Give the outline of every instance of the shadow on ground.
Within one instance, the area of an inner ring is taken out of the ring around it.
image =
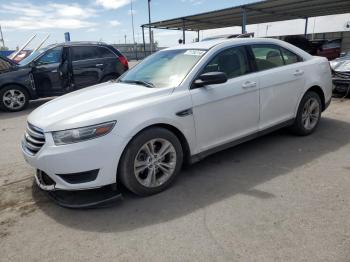
[[[28,106],[25,110],[17,112],[8,112],[0,111],[0,120],[15,118],[22,116],[27,115],[32,111],[38,107],[51,100],[53,99],[51,98],[43,98],[45,99],[34,100],[29,102]]]
[[[56,221],[66,226],[86,231],[109,232],[126,231],[179,218],[207,206],[238,194],[243,194],[266,200],[275,197],[272,193],[258,190],[254,187],[280,176],[286,175],[294,169],[299,168],[324,155],[332,152],[349,143],[350,123],[340,121],[328,118],[324,118],[321,122],[318,129],[313,135],[306,137],[299,137],[293,136],[283,131],[276,132],[233,148],[217,153],[182,171],[175,184],[166,191],[157,195],[145,198],[138,198],[128,193],[124,194],[124,199],[115,206],[103,209],[87,210],[72,210],[62,208],[47,200],[43,193],[33,189],[33,197],[41,210]]]

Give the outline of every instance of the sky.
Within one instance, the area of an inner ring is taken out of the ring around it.
[[[0,23],[4,35],[5,45],[12,49],[24,44],[34,33],[38,35],[28,48],[33,48],[49,34],[49,40],[44,44],[49,44],[64,41],[64,32],[70,31],[72,41],[101,41],[109,43],[124,43],[126,34],[126,43],[133,43],[130,0],[29,0],[0,0]],[[255,2],[255,0],[151,0],[151,21],[157,21],[209,11]],[[291,21],[247,26],[247,32],[255,32],[256,36],[267,36],[293,34],[302,34],[304,30],[304,20],[295,20]],[[350,14],[313,18],[309,19],[309,32],[320,32],[343,31],[346,23],[350,21]],[[135,37],[135,42],[142,42],[142,31],[139,25],[148,23],[147,0],[132,0],[133,6]],[[178,39],[182,38],[182,32],[170,30],[154,30],[155,40],[163,47],[177,45]],[[203,31],[200,36],[201,38],[220,34],[240,33],[241,29],[237,27]],[[186,41],[191,41],[198,35],[189,31],[186,35]],[[146,29],[146,39],[148,39],[148,33]]]

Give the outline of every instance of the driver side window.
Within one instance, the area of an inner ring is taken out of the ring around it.
[[[247,54],[244,46],[238,46],[240,47],[235,47],[227,49],[221,52],[212,59],[203,70],[203,73],[214,72],[225,72],[228,78],[232,78],[240,76],[249,73],[250,69]]]
[[[54,48],[49,50],[36,61],[37,66],[38,65],[42,65],[49,64],[58,63],[61,61],[62,47],[56,47]]]

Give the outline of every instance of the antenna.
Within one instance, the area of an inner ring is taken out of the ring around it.
[[[5,44],[2,31],[1,24],[0,26],[0,43],[2,43],[2,46],[5,47]]]

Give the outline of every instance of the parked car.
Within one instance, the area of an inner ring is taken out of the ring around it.
[[[166,49],[153,54],[134,67],[117,80],[74,92],[45,104],[31,113],[28,118],[28,124],[22,144],[23,155],[27,162],[38,170],[35,176],[38,186],[45,190],[81,190],[95,188],[122,182],[133,193],[143,196],[161,192],[171,184],[179,173],[183,162],[192,163],[208,155],[283,127],[290,127],[297,135],[308,135],[314,132],[320,120],[321,114],[330,104],[332,92],[332,83],[330,66],[326,58],[312,56],[300,49],[283,41],[270,39],[251,39],[245,38],[199,42]]]
[[[350,52],[346,52],[348,53],[343,53],[340,57],[331,61],[330,64],[332,69],[334,90],[337,92],[341,93],[345,93],[346,95],[350,94]]]
[[[70,42],[66,43],[51,45],[43,49],[32,52],[31,55],[21,61],[18,65],[12,66],[8,72],[4,72],[0,74],[0,109],[8,111],[19,111],[24,109],[27,105],[28,101],[43,97],[58,96],[79,89],[117,78],[128,69],[128,61],[118,50],[111,46],[103,43],[83,42]]]
[[[337,39],[327,40],[323,39],[309,40],[303,36],[295,36],[291,35],[293,36],[286,36],[283,40],[298,47],[312,55],[322,56],[328,58],[326,59],[331,60],[339,57],[341,52],[341,39]]]

